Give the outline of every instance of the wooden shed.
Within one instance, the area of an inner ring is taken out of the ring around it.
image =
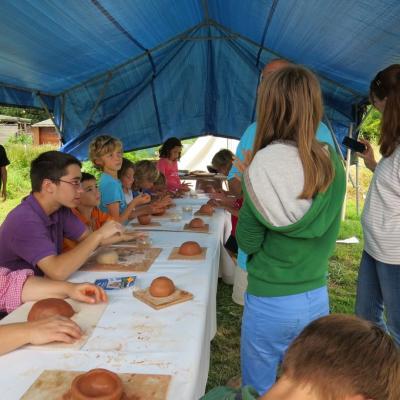
[[[31,134],[31,119],[16,117],[5,115],[0,115],[0,144],[4,144],[10,137],[19,135],[20,134]]]
[[[46,119],[48,120],[41,121],[35,124],[33,124],[31,128],[32,132],[33,142],[34,145],[47,144],[52,144],[58,146],[61,144],[59,135],[58,135],[54,125],[51,119]]]

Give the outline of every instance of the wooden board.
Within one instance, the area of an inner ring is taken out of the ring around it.
[[[170,219],[174,213],[170,212],[171,211],[166,211],[163,215],[157,216],[159,215],[152,215],[152,219],[163,219],[167,218]]]
[[[149,288],[142,290],[133,291],[133,296],[148,305],[157,310],[161,309],[184,302],[188,301],[193,299],[193,294],[183,290],[177,288],[173,294],[169,296],[160,298],[154,297],[149,293]]]
[[[158,222],[150,222],[150,223],[145,225],[138,223],[135,222],[130,224],[129,227],[136,228],[145,229],[147,228],[160,226],[162,225]]]
[[[193,256],[187,256],[179,254],[179,249],[178,247],[174,247],[171,252],[168,258],[168,260],[196,260],[194,261],[200,260],[204,260],[206,257],[207,248],[203,247],[201,247],[202,251],[200,254]]]
[[[68,393],[73,379],[86,371],[45,370],[44,370],[41,374],[27,391],[21,398],[21,400],[69,400],[70,397]],[[117,373],[122,381],[125,395],[121,400],[166,400],[167,398],[169,384],[171,379],[171,375],[130,374],[132,373]]]
[[[188,223],[184,225],[184,231],[191,231],[201,233],[209,233],[209,224],[204,224],[204,226],[200,228],[193,228],[189,226],[189,223]]]
[[[86,342],[92,333],[101,317],[108,303],[90,304],[80,302],[70,299],[65,300],[72,306],[76,313],[70,318],[79,325],[84,333],[82,337],[77,341],[71,344],[56,342],[43,345],[29,345],[24,348],[39,349],[80,349]],[[34,303],[35,302],[27,302],[15,310],[6,317],[0,321],[0,324],[2,324],[26,322],[30,310]]]
[[[80,270],[87,271],[108,271],[131,272],[147,272],[151,266],[163,249],[157,248],[135,247],[128,246],[122,247],[115,247],[107,246],[109,247],[104,247],[95,252],[81,268]],[[112,250],[118,252],[120,258],[117,264],[101,264],[97,263],[96,258],[99,252],[99,251]]]

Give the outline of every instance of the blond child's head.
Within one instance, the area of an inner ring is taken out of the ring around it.
[[[119,158],[122,165],[122,153],[123,149],[122,142],[118,139],[114,137],[106,135],[101,135],[92,140],[89,146],[89,158],[92,162],[96,168],[103,170],[109,166],[114,169],[117,168],[118,164],[119,164],[118,160]],[[117,172],[121,166],[120,164],[117,170]]]
[[[363,399],[368,400],[393,400],[400,399],[400,353],[390,336],[372,323],[353,316],[336,314],[321,318],[308,325],[291,345],[285,356],[282,367],[282,379],[290,380],[295,386],[309,387],[315,398],[325,400]]]
[[[222,149],[216,153],[213,157],[211,162],[212,168],[216,170],[219,173],[223,175],[228,175],[229,172],[232,166],[232,165],[234,158],[234,154],[228,149]]]
[[[136,189],[140,189],[149,190],[154,187],[154,183],[158,180],[159,176],[159,171],[157,170],[155,162],[150,160],[141,160],[135,164],[135,183],[134,185]]]

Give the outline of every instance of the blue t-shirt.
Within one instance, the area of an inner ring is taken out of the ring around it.
[[[99,188],[101,195],[101,199],[99,208],[104,212],[108,213],[107,205],[112,203],[119,202],[119,212],[120,214],[125,210],[127,206],[121,182],[117,179],[106,173],[102,173],[99,182]]]
[[[248,127],[241,138],[237,148],[235,156],[243,161],[244,159],[243,151],[252,150],[256,134],[256,121]],[[318,141],[327,143],[336,149],[332,135],[328,127],[321,121],[316,132],[316,137]],[[239,247],[238,251],[237,262],[239,267],[246,270],[247,255]],[[233,164],[228,176],[228,180],[234,179],[235,175],[241,176],[240,172],[237,169]]]

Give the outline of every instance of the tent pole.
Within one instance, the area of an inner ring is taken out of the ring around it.
[[[351,152],[350,148],[349,147],[347,150],[346,157],[346,175],[345,182],[346,186],[345,195],[343,203],[341,220],[344,221],[345,219],[346,212],[347,196],[347,183],[349,179],[350,173]],[[352,138],[353,130],[353,123],[350,123],[349,130],[349,137]]]
[[[35,92],[35,94],[37,97],[39,101],[49,117],[52,121],[55,127],[55,129],[59,137],[59,138],[61,142],[61,133],[58,125],[57,125],[53,116],[49,111],[49,110],[46,104],[43,100],[39,92]]]
[[[359,201],[359,164],[359,160],[357,156],[356,163],[356,212],[358,217],[359,215],[359,211],[360,206]]]
[[[339,153],[341,159],[342,159],[344,165],[345,167],[346,161],[343,155],[338,141],[334,133],[333,128],[329,119],[325,114],[325,119],[327,123],[329,129],[331,133],[333,140],[335,144],[336,149]],[[351,182],[353,187],[355,187],[355,184],[351,176],[351,175],[349,176],[350,182]]]

